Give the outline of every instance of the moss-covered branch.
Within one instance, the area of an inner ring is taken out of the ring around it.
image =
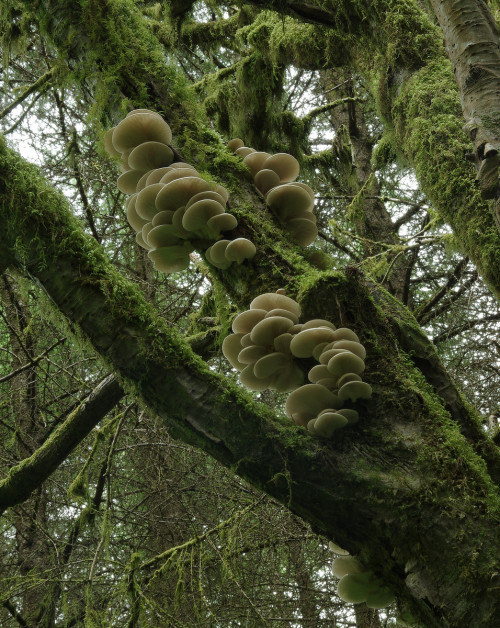
[[[127,390],[135,392],[161,417],[174,436],[198,446],[261,489],[276,497],[313,526],[356,554],[397,593],[400,603],[424,626],[475,625],[499,622],[500,610],[495,588],[494,559],[500,552],[498,534],[500,498],[484,462],[487,458],[492,476],[498,473],[494,457],[459,397],[449,410],[407,357],[405,351],[417,351],[424,366],[436,374],[425,336],[419,336],[410,315],[402,321],[401,305],[380,290],[374,289],[375,301],[369,295],[370,286],[355,273],[309,273],[297,279],[297,268],[289,267],[304,310],[310,317],[320,314],[339,324],[353,325],[368,348],[367,378],[376,393],[371,401],[359,407],[364,419],[354,428],[345,430],[336,441],[320,442],[252,400],[231,382],[214,374],[189,348],[185,340],[163,321],[138,291],[117,273],[94,240],[85,235],[77,221],[71,217],[66,200],[45,184],[36,171],[0,144],[0,229],[9,245],[15,245],[29,272],[39,280],[60,310],[79,326],[106,364],[116,370]],[[240,284],[257,269],[243,265],[235,275],[221,276],[235,295]],[[257,277],[271,289],[274,279],[269,267]],[[455,421],[469,427],[473,436],[464,439]],[[399,344],[390,327],[399,319]],[[275,270],[283,282],[285,266]],[[469,600],[466,605],[456,605],[457,598]],[[434,384],[450,386],[445,377]],[[255,263],[266,269],[262,255]],[[249,278],[250,292],[258,288]],[[275,255],[274,264],[284,263]]]

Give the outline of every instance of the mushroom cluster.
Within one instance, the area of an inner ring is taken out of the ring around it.
[[[169,126],[159,114],[145,109],[138,109],[129,113],[119,124],[104,135],[104,144],[107,151],[112,157],[120,157],[120,168],[122,172],[116,183],[121,192],[132,195],[126,201],[127,220],[136,232],[136,242],[148,251],[148,255],[157,270],[170,273],[186,269],[190,262],[189,254],[196,248],[205,248],[213,241],[220,240],[222,232],[234,229],[237,225],[236,217],[224,212],[229,194],[222,185],[205,181],[192,165],[182,162],[174,162],[174,154],[171,148],[172,134]],[[225,269],[235,260],[239,263],[256,255],[255,245],[243,238],[238,238],[230,251],[231,257],[225,258]]]
[[[380,609],[385,607],[392,603],[395,599],[394,594],[369,570],[353,556],[340,556],[335,559],[332,565],[333,574],[340,579],[337,589],[338,596],[346,602],[355,604],[365,602],[368,607],[374,609]]]
[[[344,407],[346,403],[371,398],[371,387],[361,380],[366,352],[357,335],[348,328],[337,328],[330,322],[323,319],[314,319],[302,324],[298,323],[301,313],[299,304],[285,295],[283,290],[276,293],[265,293],[255,298],[250,305],[250,309],[238,315],[233,322],[232,329],[234,333],[225,338],[222,348],[225,356],[234,368],[240,371],[240,383],[251,390],[260,391],[269,388],[282,392],[290,392],[285,408],[286,415],[298,425],[305,427],[314,435],[325,438],[331,438],[336,430],[359,421],[358,411]],[[311,383],[303,385],[303,371],[295,358],[309,360],[313,358],[320,363],[309,369],[308,378]]]
[[[252,148],[244,146],[242,139],[236,138],[229,141],[228,148],[241,157],[253,174],[255,185],[264,196],[268,205],[276,215],[285,229],[290,232],[295,239],[301,246],[305,247],[312,243],[318,234],[315,215],[312,213],[314,205],[314,192],[308,185],[295,181],[300,171],[299,163],[293,156],[285,153],[270,154],[266,152],[256,151]]]

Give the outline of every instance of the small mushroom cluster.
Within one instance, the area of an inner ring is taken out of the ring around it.
[[[229,141],[228,148],[243,158],[243,162],[247,165],[253,174],[255,185],[264,196],[268,205],[277,216],[285,229],[290,232],[295,239],[301,246],[305,247],[312,243],[318,234],[315,215],[312,213],[314,205],[314,192],[308,185],[295,181],[300,171],[299,163],[293,156],[285,153],[270,154],[266,152],[256,151],[252,148],[244,146],[242,139],[236,138]]]
[[[364,372],[366,351],[353,331],[347,328],[336,328],[331,322],[321,319],[314,319],[299,325],[301,310],[297,302],[280,291],[276,293],[266,293],[255,298],[252,302],[249,310],[238,315],[233,322],[233,334],[226,337],[222,347],[225,356],[234,368],[240,371],[240,383],[252,390],[260,391],[269,388],[282,392],[291,392],[286,403],[285,412],[296,424],[306,427],[312,434],[325,438],[331,438],[336,430],[359,420],[358,412],[351,408],[343,408],[348,401],[371,398],[371,386],[361,381],[360,373]],[[303,385],[303,371],[293,359],[309,359],[313,358],[321,362],[309,369],[308,378],[311,383]]]
[[[173,162],[174,154],[171,148],[172,134],[169,126],[159,114],[145,109],[138,109],[131,112],[118,125],[107,132],[104,137],[105,148],[111,156],[120,157],[120,168],[122,172],[116,183],[120,191],[131,195],[126,204],[128,222],[136,232],[136,242],[148,251],[148,255],[157,270],[170,273],[186,269],[190,262],[189,254],[197,247],[204,248],[211,242],[220,238],[222,232],[234,229],[237,225],[237,219],[224,211],[229,194],[223,186],[205,181],[192,165],[182,162]],[[234,261],[240,263],[256,254],[255,246],[243,237],[232,242],[226,261],[225,269]],[[230,244],[227,239],[224,249]]]
[[[338,556],[334,561],[332,567],[333,574],[340,579],[337,589],[338,596],[346,602],[355,604],[365,602],[368,607],[374,609],[380,609],[385,607],[392,603],[395,599],[394,594],[369,570],[353,556]]]

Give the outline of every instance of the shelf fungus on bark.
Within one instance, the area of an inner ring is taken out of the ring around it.
[[[337,589],[337,593],[341,599],[346,602],[355,604],[364,602],[369,608],[376,609],[381,609],[391,604],[395,599],[394,594],[376,576],[354,557],[349,555],[342,555],[334,560],[332,566],[332,571],[335,576],[340,578]]]
[[[243,162],[248,166],[254,178],[254,183],[261,193],[265,196],[266,202],[286,231],[291,233],[300,246],[305,247],[312,243],[317,236],[316,218],[313,213],[314,201],[314,193],[310,187],[303,183],[295,182],[300,170],[299,162],[292,156],[286,153],[279,153],[272,155],[244,146],[238,137],[228,142],[228,148],[243,158]]]
[[[136,233],[136,242],[146,250],[155,268],[161,272],[170,273],[186,269],[190,262],[190,253],[197,249],[205,250],[210,242],[226,242],[219,249],[225,249],[230,240],[221,240],[223,232],[232,231],[237,225],[237,219],[226,211],[226,205],[229,195],[226,189],[219,184],[205,181],[191,164],[173,161],[174,153],[171,147],[172,134],[169,126],[158,113],[139,108],[131,112],[120,123],[105,134],[103,140],[107,152],[113,157],[119,157],[121,174],[116,184],[123,193],[131,195],[126,204],[127,220]],[[219,268],[226,268],[233,262],[241,263],[256,254],[255,246],[247,239],[239,238],[232,242],[223,263],[211,262]],[[242,147],[244,142],[237,140],[232,145],[237,148]],[[212,261],[209,254],[207,260]]]
[[[298,425],[307,428],[310,433],[322,438],[332,438],[336,431],[359,420],[358,412],[351,408],[344,408],[345,402],[355,402],[359,399],[368,399],[371,395],[371,387],[362,381],[360,374],[365,368],[364,359],[366,352],[355,333],[346,328],[336,329],[332,322],[322,319],[313,319],[303,324],[299,323],[301,312],[299,304],[281,291],[274,293],[266,293],[258,296],[250,303],[250,309],[239,314],[233,321],[232,328],[234,333],[224,340],[222,351],[233,367],[240,371],[240,383],[252,390],[274,389],[283,392],[290,392],[285,409],[287,416]],[[225,263],[225,255],[231,243],[222,240],[211,247],[210,255],[216,263]],[[298,360],[313,358],[320,362],[308,371],[309,384],[304,384],[304,372]]]

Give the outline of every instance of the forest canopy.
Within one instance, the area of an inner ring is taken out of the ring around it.
[[[493,627],[500,625],[500,385],[500,186],[500,45],[498,0],[345,0],[252,2],[97,0],[4,0],[0,6],[0,235],[0,624],[7,627],[134,626],[280,626],[377,628],[382,626]],[[357,579],[372,591],[363,597],[344,590]],[[134,119],[144,125],[131,140],[122,132]],[[320,329],[314,345],[296,348]],[[135,150],[152,139],[155,148]],[[261,325],[272,317],[275,331]],[[193,219],[196,205],[204,220]]]

